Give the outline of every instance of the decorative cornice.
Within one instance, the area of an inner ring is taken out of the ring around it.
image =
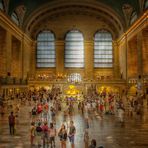
[[[121,36],[117,41],[120,42],[122,42],[126,37],[128,40],[135,36],[135,34],[136,34],[143,29],[143,28],[148,27],[148,9],[133,25],[122,35]]]
[[[0,23],[1,27],[3,27],[7,32],[8,30],[11,31],[12,35],[13,35],[19,39],[17,40],[22,40],[20,39],[24,38],[30,42],[32,42],[32,39],[27,35],[13,22],[12,21],[10,17],[5,15],[1,10],[0,13]]]

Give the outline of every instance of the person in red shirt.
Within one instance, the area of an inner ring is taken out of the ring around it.
[[[42,127],[43,133],[43,144],[44,148],[46,143],[48,146],[48,142],[49,136],[48,134],[49,128],[47,124],[47,123],[46,121]]]
[[[38,114],[40,114],[42,111],[42,105],[40,104],[38,104],[37,109]]]

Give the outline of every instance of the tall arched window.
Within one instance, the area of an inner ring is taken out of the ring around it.
[[[13,12],[11,15],[11,20],[12,18],[13,22],[17,24],[18,27],[20,24],[19,19],[16,13],[17,12]]]
[[[144,9],[147,9],[148,7],[148,0],[145,0],[144,5]]]
[[[77,30],[72,30],[66,34],[66,38],[65,39],[66,43],[65,44],[65,67],[70,68],[83,68],[84,66],[84,41],[83,36],[81,32]]]
[[[3,10],[4,10],[4,5],[3,0],[0,0],[0,9]]]
[[[113,56],[112,41],[112,37],[111,33],[105,30],[101,30],[99,31],[95,34],[94,41],[94,67],[97,68],[108,68],[113,67]]]
[[[54,34],[50,31],[42,31],[42,32],[38,34],[37,39],[37,67],[40,68],[55,67],[56,63],[55,65],[56,62],[54,61],[56,61],[55,50],[55,38]]]
[[[131,17],[130,21],[130,25],[131,25],[136,21],[137,17],[137,12],[135,11],[133,11]]]

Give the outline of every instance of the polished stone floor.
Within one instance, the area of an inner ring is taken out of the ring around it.
[[[101,120],[92,115],[92,119],[90,120],[90,124],[89,135],[91,140],[93,138],[97,140],[97,146],[102,145],[106,148],[148,148],[148,111],[147,106],[145,106],[144,111],[144,115],[142,118],[136,115],[132,118],[126,117],[125,120],[125,126],[121,126],[121,124],[119,123],[117,118],[113,115],[104,115],[103,119]],[[5,117],[0,117],[0,148],[29,148],[30,146],[29,136],[30,120],[29,113],[30,107],[24,106],[22,106],[20,111],[19,120],[16,127],[16,134],[13,136],[9,135],[8,118],[8,113],[3,116]],[[75,147],[78,148],[83,148],[84,146],[83,138],[84,132],[84,119],[82,115],[75,108],[75,113],[73,117],[73,120],[75,124],[77,132],[76,131]],[[59,113],[57,118],[57,122],[56,126],[57,130],[60,126],[63,118],[62,113]],[[60,148],[58,136],[56,139],[56,148]],[[70,145],[68,140],[67,143],[67,147],[70,148]]]

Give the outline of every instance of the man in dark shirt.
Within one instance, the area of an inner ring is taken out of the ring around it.
[[[70,121],[69,134],[69,139],[71,144],[71,148],[74,148],[75,147],[74,142],[74,138],[76,131],[76,129],[74,125],[73,121]]]
[[[11,136],[12,135],[14,135],[14,131],[15,121],[15,115],[14,117],[13,113],[12,111],[8,118],[9,122],[9,127]]]

